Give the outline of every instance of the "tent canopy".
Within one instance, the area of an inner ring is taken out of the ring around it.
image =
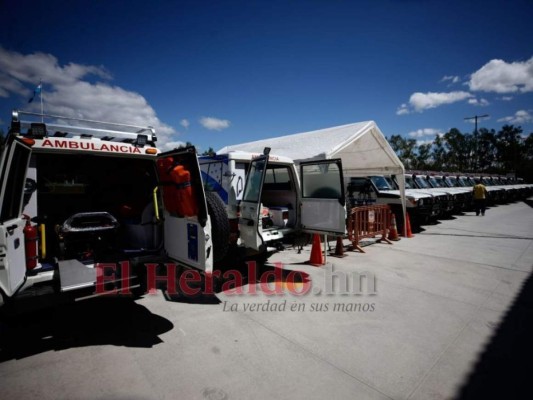
[[[262,140],[240,144],[227,146],[221,149],[216,153],[221,154],[234,150],[253,152],[262,152],[265,147],[270,147],[273,155],[287,156],[297,162],[315,160],[338,158],[342,159],[345,176],[390,175],[404,175],[403,165],[374,121],[366,121],[346,125]]]
[[[219,150],[216,154],[223,154],[232,151],[241,151],[261,153],[265,147],[270,147],[273,155],[286,156],[298,163],[304,161],[341,158],[343,166],[343,173],[345,178],[357,176],[386,175],[396,175],[399,186],[401,197],[403,216],[405,221],[406,208],[404,166],[374,121],[364,121],[330,128],[255,141],[236,145],[227,146]],[[404,223],[404,232],[406,228]]]

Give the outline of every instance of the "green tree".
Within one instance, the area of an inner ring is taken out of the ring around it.
[[[532,161],[533,161],[533,132],[531,132],[524,141],[524,155],[527,160]]]
[[[431,153],[432,165],[432,169],[439,171],[444,170],[446,165],[447,159],[447,155],[446,150],[444,146],[444,142],[441,136],[437,135],[434,140]]]
[[[533,132],[531,132],[524,141],[524,150],[523,154],[524,158],[523,161],[523,165],[521,168],[520,174],[519,176],[524,178],[528,182],[533,182]]]
[[[208,150],[205,151],[201,154],[204,156],[214,156],[216,154],[213,148],[211,147],[209,147]]]
[[[449,132],[445,133],[444,138],[447,155],[447,163],[446,167],[448,170],[469,171],[471,154],[472,152],[472,142],[469,136],[463,134],[456,128],[452,128]]]
[[[520,162],[525,149],[521,135],[523,131],[521,127],[516,127],[512,125],[504,125],[496,135],[497,141],[497,157],[500,168],[505,172],[514,172],[516,173],[519,168]]]
[[[194,145],[190,142],[188,141],[184,144],[183,144],[178,147],[179,149],[193,146]]]
[[[475,170],[482,172],[490,172],[496,170],[497,149],[496,146],[497,142],[496,138],[496,134],[494,130],[489,130],[485,128],[481,128],[478,133],[476,140],[475,147],[476,166]]]
[[[389,139],[389,143],[400,159],[403,163],[406,169],[412,169],[416,163],[416,140],[412,139],[406,139],[399,135],[392,135]]]
[[[415,161],[415,168],[425,170],[429,169],[433,169],[433,165],[430,160],[431,155],[432,143],[426,143],[418,145]]]

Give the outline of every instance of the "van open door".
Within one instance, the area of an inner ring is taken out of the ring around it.
[[[264,243],[262,235],[262,218],[260,217],[261,207],[261,195],[269,158],[268,154],[264,154],[251,162],[245,184],[243,196],[240,205],[240,215],[239,224],[240,236],[242,241],[246,247],[259,251],[264,247]]]
[[[27,145],[12,135],[8,135],[6,146],[2,151],[0,163],[0,287],[7,296],[12,296],[23,283],[26,275],[26,266],[24,229],[26,222],[22,215],[23,201],[26,175],[31,155],[31,148]]]
[[[342,163],[340,159],[333,159],[331,160],[304,162],[300,164],[301,195],[300,222],[300,226],[303,231],[310,233],[319,233],[335,235],[344,235],[346,231],[346,216],[344,183],[342,169]]]
[[[161,197],[154,196],[154,202],[158,203],[158,199],[162,199],[162,204],[155,204],[156,218],[163,223],[164,247],[168,256],[174,260],[207,272],[212,271],[213,257],[213,250],[211,226],[211,222],[208,216],[205,196],[195,147],[188,147],[159,154],[156,162],[159,184],[157,190],[161,191]]]

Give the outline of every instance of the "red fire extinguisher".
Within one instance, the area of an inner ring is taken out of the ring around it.
[[[38,232],[37,227],[31,225],[29,218],[28,216],[26,219],[26,224],[23,230],[25,241],[25,245],[26,265],[28,270],[32,270],[37,266],[38,254]]]

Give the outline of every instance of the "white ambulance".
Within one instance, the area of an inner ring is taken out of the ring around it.
[[[212,272],[214,259],[224,257],[229,229],[227,220],[213,221],[207,210],[224,208],[213,195],[204,193],[196,151],[193,146],[163,153],[155,147],[156,135],[153,128],[75,119],[14,111],[10,128],[1,152],[0,167],[0,303],[47,294],[78,298],[94,296],[98,264],[115,264],[113,271],[117,281],[106,279],[106,285],[117,286],[123,290],[139,285],[147,263],[176,263],[207,272]],[[121,278],[121,266],[128,264],[128,282]]]
[[[225,203],[230,224],[232,242],[247,249],[249,254],[271,252],[282,247],[282,243],[291,237],[302,232],[326,234],[337,236],[346,234],[346,219],[345,196],[341,160],[337,159],[303,162],[297,167],[292,159],[270,154],[270,149],[266,148],[263,154],[235,151],[231,151],[227,153],[200,157],[200,164],[206,192],[215,191]]]

